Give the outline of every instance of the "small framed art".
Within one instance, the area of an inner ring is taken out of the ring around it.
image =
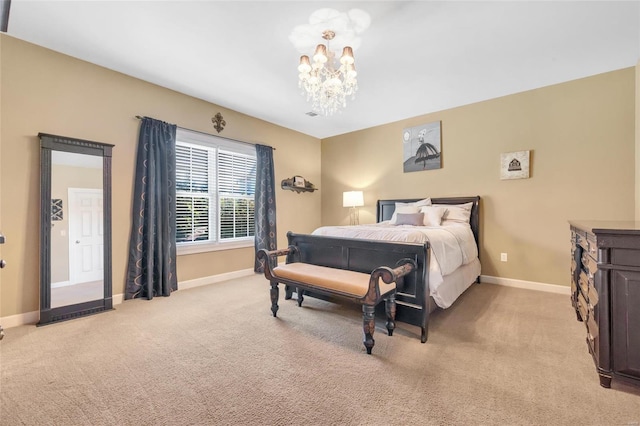
[[[58,221],[63,220],[63,200],[61,199],[51,199],[51,220],[54,221]]]
[[[523,151],[502,153],[500,159],[500,180],[517,179],[524,179],[529,178],[529,170],[530,150]]]

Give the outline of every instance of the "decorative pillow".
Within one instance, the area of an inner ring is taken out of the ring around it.
[[[397,218],[397,214],[415,214],[420,213],[420,208],[416,206],[410,205],[403,203],[396,203],[396,207],[394,212],[391,218],[389,223],[393,225],[396,224]]]
[[[396,213],[419,213],[420,207],[425,206],[431,205],[431,198],[427,198],[414,202],[409,203],[395,202],[395,209],[393,214],[390,220],[390,224],[395,224],[396,220]],[[410,211],[404,211],[403,208],[410,208]]]
[[[395,225],[403,225],[422,226],[424,221],[424,213],[412,213],[408,214],[402,213],[398,213]]]
[[[446,213],[442,219],[441,225],[444,225],[454,223],[469,223],[470,219],[473,202],[469,202],[469,203],[453,205],[434,204],[434,206],[443,207],[447,209]]]
[[[440,226],[443,218],[447,212],[447,209],[443,207],[433,206],[424,206],[420,208],[420,212],[424,214],[423,225],[426,226]]]

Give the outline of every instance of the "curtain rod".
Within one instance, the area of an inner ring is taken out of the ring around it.
[[[254,146],[258,144],[254,143],[253,143],[235,139],[217,135],[215,135],[208,133],[200,131],[190,129],[179,126],[176,127],[180,128],[180,129],[198,133],[204,135],[217,137],[229,140],[236,142]],[[144,118],[151,118],[149,117],[141,116],[136,114],[135,118],[139,120],[140,120]],[[275,152],[276,148],[272,147],[268,145],[263,144],[259,144],[262,145],[272,148]]]

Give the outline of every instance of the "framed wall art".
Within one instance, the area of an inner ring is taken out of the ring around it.
[[[403,170],[405,173],[419,171],[437,169],[441,168],[441,122],[439,121],[422,125],[403,129]]]
[[[500,159],[500,180],[517,179],[524,179],[529,178],[529,168],[530,150],[502,153]]]
[[[54,221],[58,221],[63,220],[63,200],[61,199],[51,199],[51,220]]]

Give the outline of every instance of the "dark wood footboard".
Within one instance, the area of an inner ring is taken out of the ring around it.
[[[429,293],[428,287],[429,244],[394,243],[390,242],[299,234],[288,232],[288,245],[297,247],[287,257],[287,263],[300,262],[316,265],[349,270],[368,274],[378,267],[383,266],[394,268],[401,259],[409,258],[416,263],[417,268],[405,276],[397,284],[396,300],[397,304],[396,320],[421,327],[421,339],[423,343],[427,340],[429,315],[428,302]],[[290,299],[291,289],[287,289],[287,294]],[[323,296],[310,294],[314,296]]]

